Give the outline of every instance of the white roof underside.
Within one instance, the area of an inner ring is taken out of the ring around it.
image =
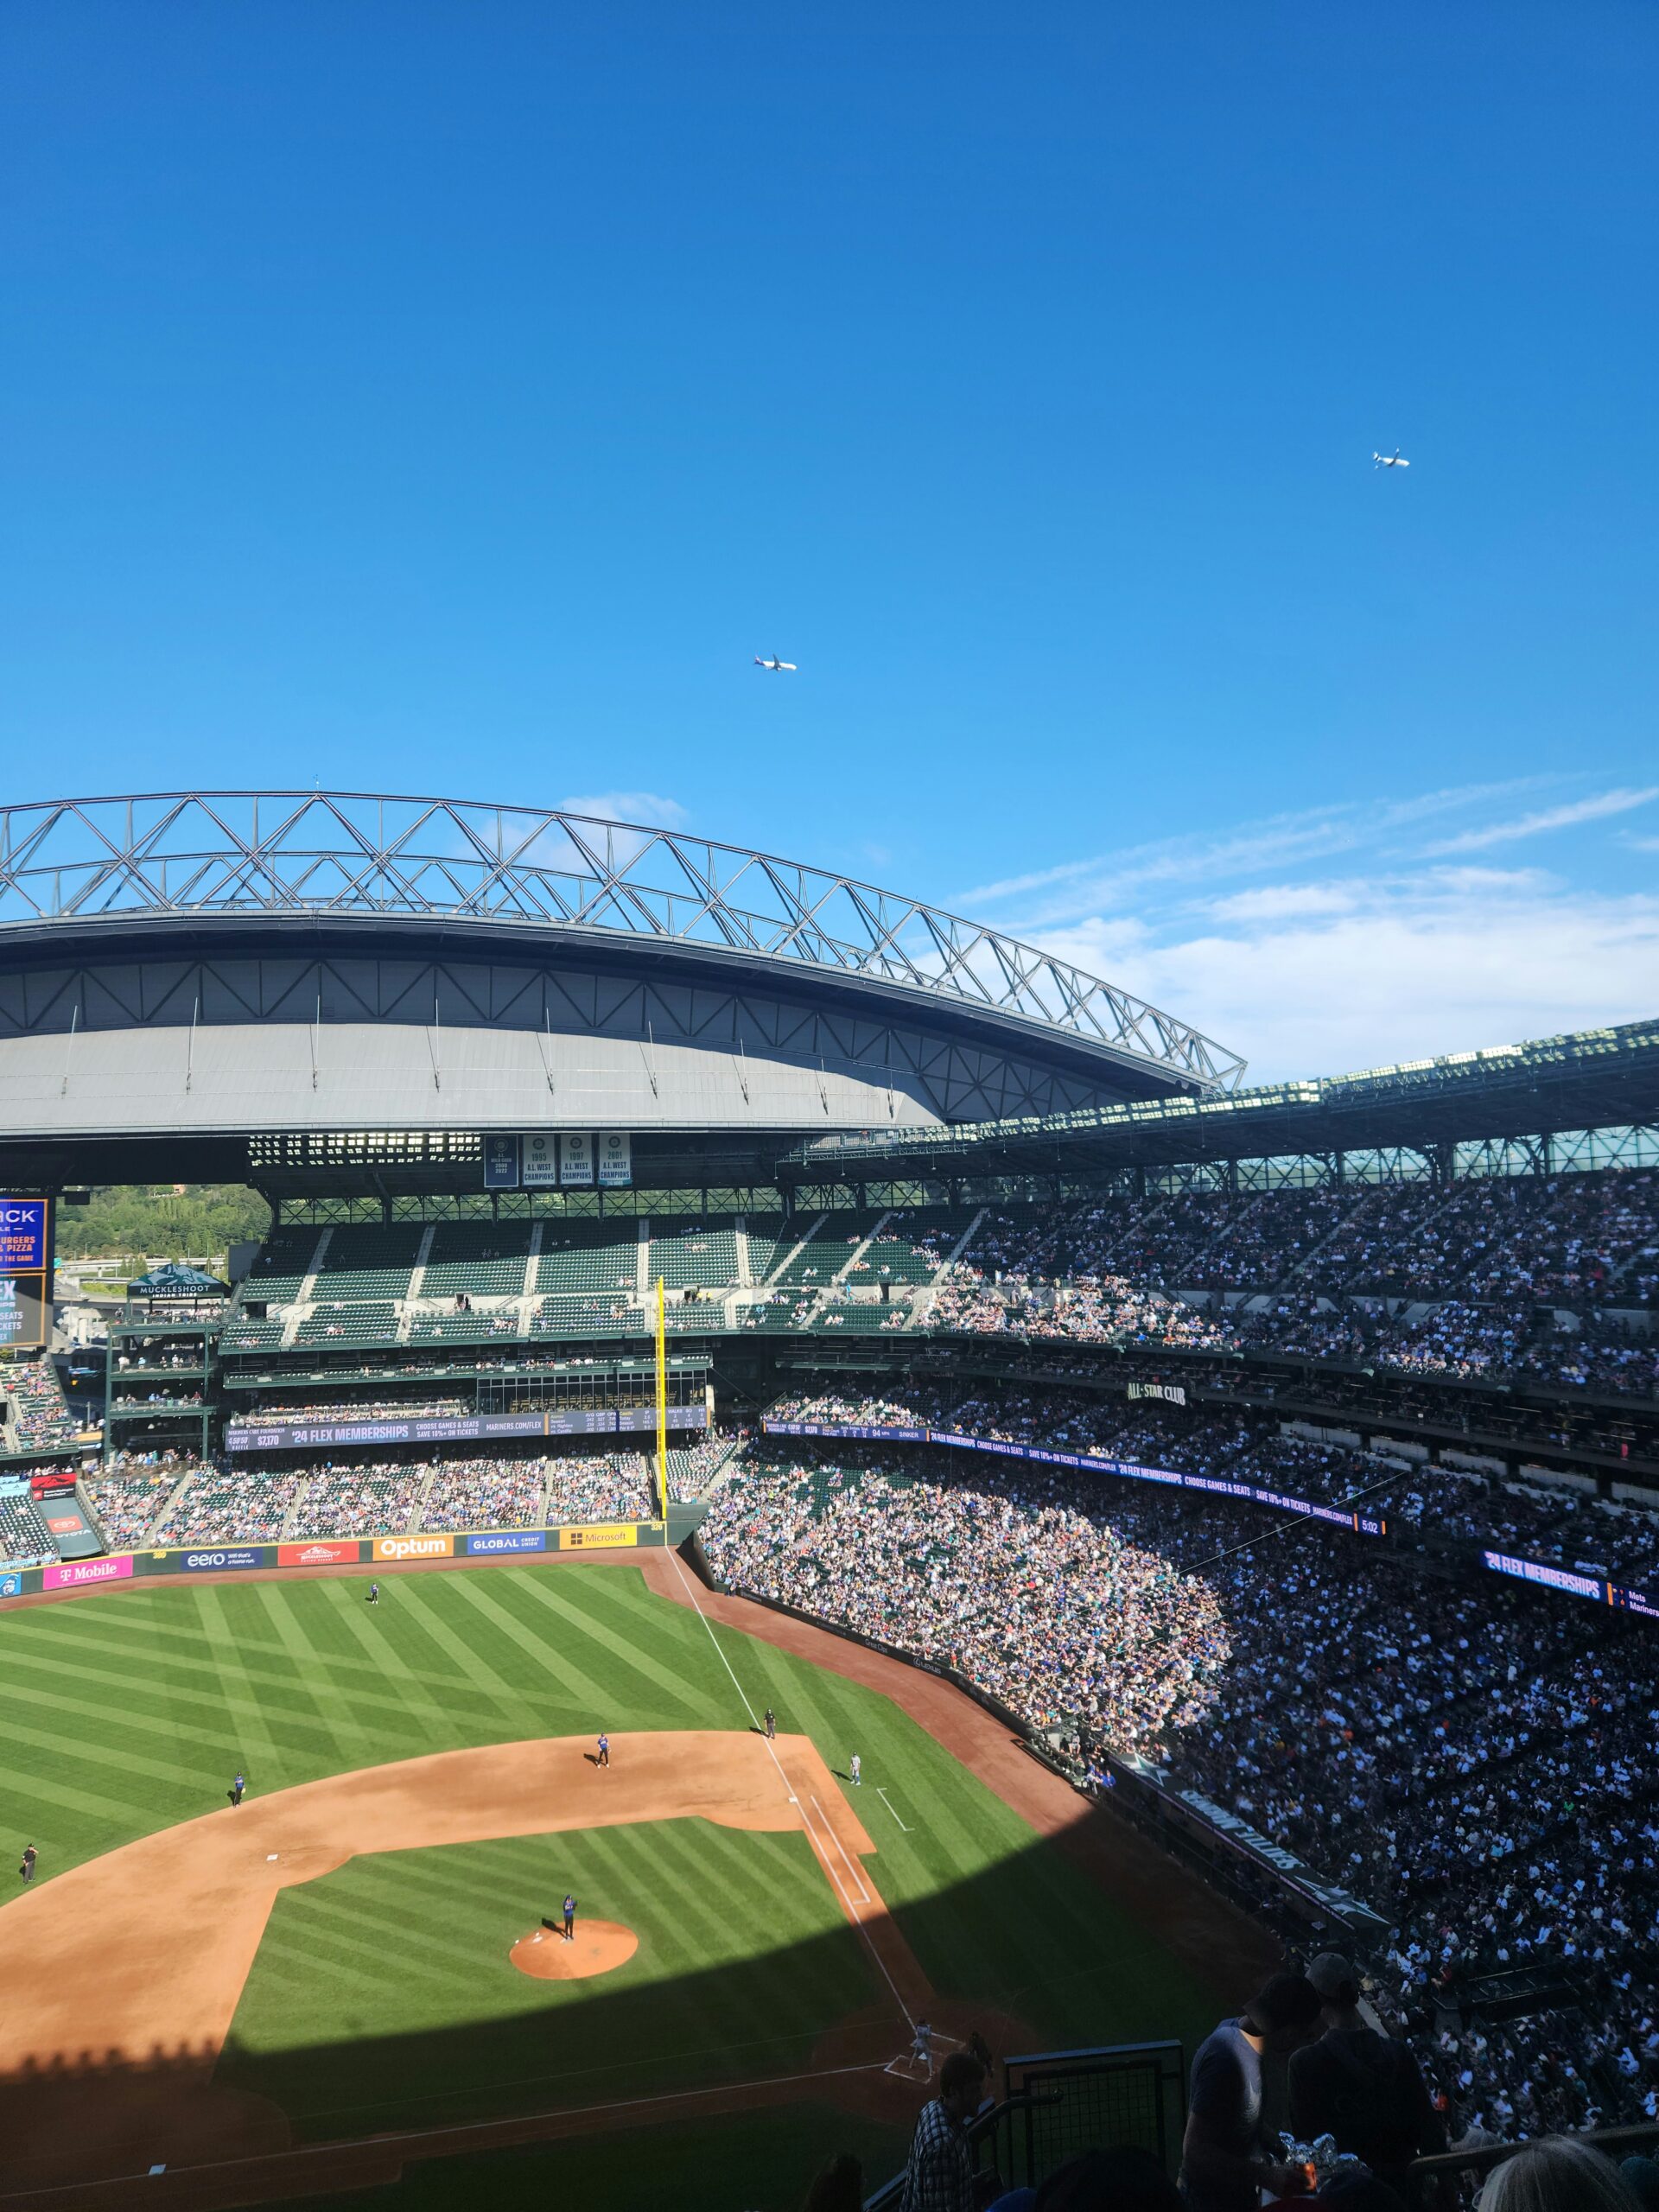
[[[924,1098],[884,1071],[746,1057],[715,1047],[531,1032],[370,1024],[264,1026],[125,1029],[0,1039],[0,1139],[400,1129],[617,1128],[636,1130],[824,1130],[936,1125],[941,1117]]]

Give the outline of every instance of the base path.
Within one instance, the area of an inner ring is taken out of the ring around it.
[[[847,1916],[865,1929],[900,2017],[899,1988],[920,2002],[926,1986],[858,1861],[874,1848],[809,1739],[709,1731],[613,1736],[611,1768],[589,1764],[587,1738],[533,1740],[443,1753],[339,1776],[226,1807],[108,1853],[0,1907],[0,2169],[8,2191],[148,2166],[280,2152],[290,2140],[285,2117],[263,2099],[210,2085],[277,1891],[331,1872],[357,1855],[695,1816],[732,1828],[805,1831]]]
[[[1052,1838],[1137,1921],[1152,1927],[1194,1978],[1216,1990],[1218,2010],[1234,2006],[1282,1963],[1280,1948],[1269,1933],[1162,1851],[1102,1801],[1087,1799],[1029,1753],[1007,1726],[944,1678],[749,1599],[712,1592],[673,1552],[658,1551],[636,1560],[652,1590],[674,1603],[694,1606],[709,1620],[771,1644],[878,1691],[899,1706],[1043,1836]]]

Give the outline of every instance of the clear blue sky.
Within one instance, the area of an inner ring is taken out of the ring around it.
[[[637,793],[632,807],[960,904],[1075,954],[1211,1028],[1265,1072],[1309,1072],[1659,1010],[1657,687],[1659,11],[1641,4],[1037,4],[571,5],[517,0],[12,0],[1,20],[0,792],[11,798],[215,783],[303,782],[547,801]],[[1397,442],[1410,474],[1371,469]]]

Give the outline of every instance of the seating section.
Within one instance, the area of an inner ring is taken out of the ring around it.
[[[361,1467],[334,1469],[296,1478],[304,1485],[289,1527],[289,1538],[305,1539],[331,1535],[347,1536],[401,1532],[410,1528],[429,1470],[403,1462]]]
[[[739,1279],[735,1230],[699,1223],[683,1225],[660,1225],[653,1220],[649,1263],[650,1278],[653,1283],[659,1276],[669,1291],[693,1285],[720,1288],[735,1287]]]
[[[56,1371],[49,1357],[21,1358],[0,1371],[0,1388],[4,1393],[5,1425],[0,1434],[0,1450],[16,1453],[56,1449],[73,1443],[79,1427],[66,1403]]]
[[[849,1281],[855,1285],[885,1279],[894,1283],[925,1284],[931,1281],[974,1218],[971,1214],[941,1209],[912,1209],[890,1217],[849,1274]]]
[[[111,1550],[139,1550],[149,1541],[152,1524],[180,1482],[182,1470],[175,1465],[139,1467],[124,1472],[106,1472],[82,1481],[81,1489]]]
[[[798,1250],[785,1246],[790,1255],[775,1278],[779,1287],[798,1285],[819,1288],[828,1284],[849,1262],[858,1245],[868,1234],[875,1216],[837,1211],[816,1221],[810,1214],[798,1217],[800,1229],[805,1233]]]
[[[410,1324],[409,1340],[410,1344],[480,1342],[503,1336],[516,1337],[519,1327],[517,1306],[495,1313],[474,1311],[434,1315],[417,1315]]]
[[[283,1320],[270,1319],[254,1321],[233,1319],[225,1327],[220,1338],[220,1350],[226,1353],[246,1353],[277,1350],[281,1345],[285,1327]]]
[[[533,1339],[555,1339],[569,1337],[597,1337],[638,1336],[645,1334],[645,1324],[638,1309],[615,1293],[607,1297],[565,1295],[543,1298],[533,1312],[530,1332]]]
[[[536,1287],[545,1297],[594,1297],[620,1292],[631,1298],[636,1292],[638,1279],[638,1230],[634,1222],[624,1218],[615,1223],[545,1224]]]
[[[355,1303],[320,1300],[308,1318],[300,1324],[294,1340],[296,1347],[334,1345],[345,1349],[350,1346],[393,1344],[398,1340],[398,1306],[391,1300],[368,1300]]]
[[[442,1223],[436,1225],[421,1287],[423,1298],[487,1297],[517,1297],[524,1293],[530,1254],[531,1229],[529,1224]]]
[[[0,1484],[0,1559],[11,1565],[30,1565],[53,1562],[58,1554],[25,1484]]]
[[[415,1223],[385,1226],[353,1225],[333,1230],[315,1281],[314,1298],[319,1302],[401,1300],[407,1295],[412,1270],[425,1233],[423,1224]]]
[[[290,1230],[278,1230],[267,1237],[247,1276],[238,1287],[235,1303],[237,1313],[249,1301],[277,1305],[292,1303],[298,1297],[321,1234],[313,1225]]]
[[[245,1543],[277,1541],[304,1478],[297,1474],[230,1473],[206,1470],[190,1478],[156,1525],[151,1541],[169,1545]]]

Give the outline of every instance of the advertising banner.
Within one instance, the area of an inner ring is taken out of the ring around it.
[[[557,1182],[557,1154],[556,1136],[543,1132],[524,1133],[519,1139],[522,1181],[524,1188],[543,1188],[555,1186]]]
[[[592,1135],[588,1133],[566,1133],[559,1140],[561,1185],[565,1187],[592,1187],[594,1180],[594,1147]]]
[[[283,1567],[306,1567],[340,1564],[356,1564],[362,1555],[359,1539],[287,1543],[277,1548],[276,1563]]]
[[[624,1132],[601,1133],[598,1141],[598,1183],[603,1187],[629,1187],[632,1181],[631,1134]]]
[[[1382,1515],[1291,1497],[1228,1479],[1062,1452],[963,1433],[845,1424],[763,1421],[765,1433],[899,1442],[927,1441],[938,1446],[968,1449],[1043,1464],[1061,1465],[1090,1472],[1253,1502],[1282,1511],[1318,1519],[1367,1536],[1387,1537],[1387,1521]],[[1520,1573],[1520,1563],[1496,1569],[1497,1554],[1487,1554],[1487,1564],[1498,1571]]]
[[[42,1198],[22,1198],[0,1196],[0,1274],[44,1274],[48,1265],[48,1201]]]
[[[531,1413],[392,1421],[266,1422],[257,1427],[230,1426],[226,1433],[226,1448],[232,1452],[359,1444],[392,1444],[474,1440],[494,1436],[540,1436],[547,1433],[543,1414]],[[579,1425],[585,1427],[606,1427],[606,1417],[599,1414]]]
[[[15,1597],[23,1593],[23,1578],[21,1571],[11,1570],[0,1573],[0,1599]]]
[[[261,1567],[268,1564],[268,1546],[216,1548],[181,1551],[173,1554],[170,1566],[182,1572],[219,1572]]]
[[[545,1552],[548,1547],[548,1532],[542,1529],[523,1529],[474,1533],[466,1537],[466,1554],[470,1556]]]
[[[380,1562],[397,1562],[454,1556],[455,1539],[450,1535],[421,1534],[378,1536],[373,1539],[372,1558]]]
[[[44,1350],[49,1339],[50,1307],[46,1296],[47,1277],[43,1274],[0,1274],[0,1349],[31,1351]]]
[[[79,1562],[49,1566],[42,1571],[42,1589],[61,1589],[131,1579],[134,1572],[133,1557],[125,1554]]]
[[[76,1479],[73,1470],[54,1469],[32,1471],[29,1478],[29,1492],[37,1503],[68,1497],[73,1498],[75,1493]]]
[[[634,1523],[563,1527],[559,1532],[560,1548],[569,1550],[636,1547],[639,1541],[639,1525]]]
[[[517,1189],[519,1180],[519,1160],[518,1140],[515,1135],[495,1134],[484,1136],[484,1187],[487,1189]]]

